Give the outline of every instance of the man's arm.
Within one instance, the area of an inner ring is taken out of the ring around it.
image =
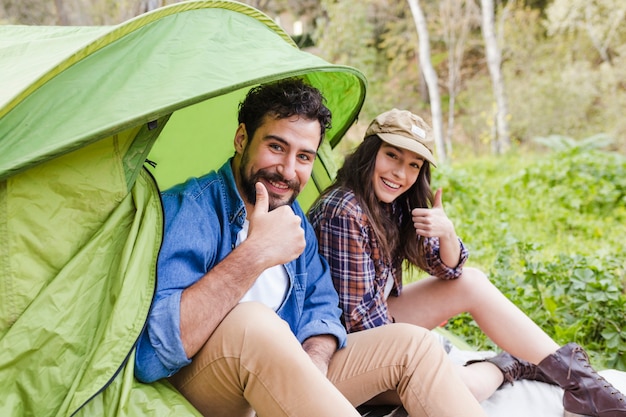
[[[248,238],[232,252],[198,281],[184,290],[181,297],[180,314],[180,330],[182,343],[188,358],[192,358],[205,343],[222,320],[239,301],[262,272],[269,267],[287,263],[298,257],[303,252],[305,245],[304,232],[301,226],[301,218],[295,215],[289,206],[282,206],[268,213],[268,192],[262,184],[256,183],[257,201],[253,211],[249,215],[250,226]]]
[[[327,376],[328,366],[331,359],[338,346],[336,337],[331,335],[320,335],[318,336],[314,336],[306,339],[302,345],[304,350],[311,358],[314,363],[321,371],[325,375]]]

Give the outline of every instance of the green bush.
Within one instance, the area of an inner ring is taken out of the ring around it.
[[[433,180],[435,186],[444,188],[443,199],[446,212],[454,222],[457,231],[471,251],[468,265],[477,266],[488,274],[496,286],[560,344],[575,341],[586,348],[596,366],[626,370],[626,277],[626,160],[621,154],[598,151],[599,137],[580,142],[560,137],[552,137],[539,140],[555,149],[541,154],[516,155],[475,159],[441,167],[435,170]],[[469,315],[463,314],[449,321],[446,327],[479,349],[495,349],[493,343],[486,338]]]

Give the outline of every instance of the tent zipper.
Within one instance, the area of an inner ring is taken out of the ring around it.
[[[125,367],[132,352],[135,348],[139,340],[139,338],[147,326],[147,315],[145,316],[142,328],[130,349],[122,362],[110,379],[72,413],[69,415],[72,417],[76,415],[83,407],[106,389],[117,377],[123,368]],[[161,241],[159,244],[159,249],[157,253],[160,252],[163,240],[162,238],[164,227],[164,212],[160,197],[160,191],[154,175],[143,165],[142,170],[149,175],[147,175],[149,179],[148,183],[152,186],[159,197],[159,205],[161,212]],[[155,268],[155,277],[152,297],[148,311],[148,314],[154,302],[156,291],[156,266]]]

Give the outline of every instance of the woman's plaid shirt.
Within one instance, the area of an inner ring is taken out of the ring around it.
[[[344,188],[338,188],[331,192],[313,206],[309,212],[309,218],[316,232],[320,253],[325,257],[329,264],[333,281],[339,295],[340,306],[343,311],[343,320],[348,333],[392,323],[392,319],[389,315],[384,292],[388,279],[395,280],[391,295],[398,296],[402,290],[402,280],[401,267],[385,261],[381,255],[378,243],[367,217],[361,208],[353,192]],[[439,238],[426,238],[424,243],[428,268],[426,272],[441,279],[455,279],[461,275],[463,266],[468,257],[468,251],[461,241],[461,254],[459,264],[453,269],[442,263],[439,253]]]

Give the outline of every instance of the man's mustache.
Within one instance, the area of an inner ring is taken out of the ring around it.
[[[280,182],[286,184],[288,188],[294,191],[299,192],[300,188],[300,182],[294,179],[292,180],[286,180],[281,174],[274,172],[266,172],[263,170],[259,170],[254,176],[253,183],[255,183],[262,178],[268,181],[275,182]]]

